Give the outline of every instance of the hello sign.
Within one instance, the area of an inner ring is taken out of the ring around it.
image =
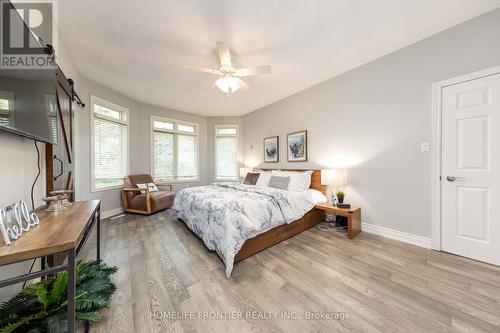
[[[0,231],[2,235],[3,239],[5,245],[10,245],[12,241],[19,239],[23,233],[29,231],[33,227],[37,226],[40,222],[38,216],[34,213],[30,214],[29,210],[25,201],[21,201],[20,204],[15,204],[11,206],[10,212],[0,208]],[[16,221],[12,221],[12,215],[13,215]]]

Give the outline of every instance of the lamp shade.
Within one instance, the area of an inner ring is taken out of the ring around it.
[[[243,167],[239,169],[240,176],[241,178],[245,178],[247,174],[247,173],[251,171],[251,168],[245,167]]]
[[[321,184],[324,185],[328,185],[338,187],[346,186],[347,184],[346,169],[324,169],[326,170],[321,170]]]

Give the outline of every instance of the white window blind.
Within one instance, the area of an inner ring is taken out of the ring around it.
[[[95,191],[119,187],[123,185],[123,179],[128,173],[128,109],[122,107],[98,98],[92,95],[93,149],[92,160],[93,170],[92,189]]]
[[[14,98],[14,94],[10,92],[0,91],[0,125],[9,126],[14,126],[13,119],[14,114],[13,113]]]
[[[45,95],[46,107],[47,113],[48,115],[49,125],[51,136],[53,142],[58,142],[58,137],[57,116],[57,107],[56,96],[54,95]]]
[[[216,153],[215,164],[216,162],[215,171],[215,177],[219,180],[238,180],[239,173],[238,172],[238,125],[215,125],[215,147]]]
[[[191,181],[199,179],[198,164],[198,125],[193,123],[186,122],[158,117],[151,117],[152,148],[152,173],[155,180],[162,181]]]

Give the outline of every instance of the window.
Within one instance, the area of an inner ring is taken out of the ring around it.
[[[0,91],[0,125],[14,127],[14,94],[11,92]]]
[[[238,125],[215,125],[215,178],[218,180],[238,180],[239,173],[238,170]]]
[[[199,180],[198,156],[198,124],[152,116],[151,119],[151,136],[152,172],[154,180],[163,181],[195,181]]]
[[[57,107],[56,96],[54,95],[45,95],[46,109],[47,111],[51,136],[53,142],[58,142],[58,137],[57,116]]]
[[[128,128],[129,122],[128,118],[129,110],[125,108],[91,95],[91,103],[92,107],[91,114],[91,123],[92,135],[91,133],[92,147],[91,159],[92,167],[92,191],[97,191],[121,187],[123,184],[123,179],[128,173]]]

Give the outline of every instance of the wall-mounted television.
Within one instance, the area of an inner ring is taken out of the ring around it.
[[[57,86],[56,69],[5,69],[0,66],[0,130],[3,130],[40,141],[57,144],[57,96],[56,98]],[[20,17],[15,17],[12,19],[18,19],[20,24],[24,27],[25,31],[29,37],[31,45],[38,45],[42,52],[44,49],[26,26]]]

